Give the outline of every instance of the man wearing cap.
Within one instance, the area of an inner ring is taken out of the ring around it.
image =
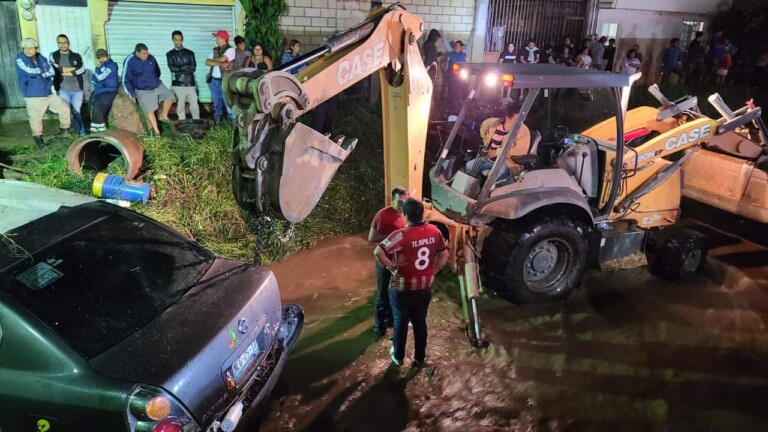
[[[220,124],[222,115],[224,115],[225,109],[228,118],[232,119],[231,108],[226,105],[224,95],[224,91],[222,85],[222,80],[223,74],[222,69],[227,70],[231,69],[234,65],[234,61],[236,57],[235,49],[228,44],[229,40],[229,34],[224,30],[220,30],[211,34],[216,40],[216,46],[204,64],[211,67],[209,87],[211,93],[214,110],[214,120],[217,125]]]
[[[142,111],[146,114],[155,134],[160,134],[157,121],[168,122],[168,113],[175,100],[173,93],[160,81],[161,72],[156,59],[148,51],[148,47],[142,43],[138,43],[135,47],[135,51],[125,59],[123,70],[123,86],[126,93],[131,97],[133,101],[138,103]],[[155,117],[155,112],[159,107],[159,102],[162,102],[162,110],[158,118]]]
[[[45,144],[42,136],[43,132],[43,120],[46,110],[50,109],[54,113],[58,114],[61,134],[67,132],[70,127],[70,110],[68,104],[60,97],[51,93],[55,71],[45,58],[38,53],[38,45],[36,40],[32,38],[25,38],[21,44],[22,52],[19,53],[16,59],[16,67],[19,85],[25,101],[33,138],[39,148],[43,148]]]
[[[116,63],[110,59],[106,50],[102,49],[97,49],[96,54],[98,65],[91,77],[92,83],[94,87],[94,93],[91,111],[91,132],[102,132],[106,130],[106,120],[107,116],[118,90],[118,68]]]
[[[83,76],[86,71],[85,65],[80,55],[68,49],[70,45],[68,37],[64,34],[59,34],[57,37],[58,50],[50,54],[49,61],[55,71],[53,85],[58,95],[63,99],[69,103],[70,109],[74,122],[74,127],[77,133],[81,136],[85,135],[85,130],[81,113],[84,94],[83,89]]]
[[[172,32],[173,49],[167,52],[166,56],[168,65],[172,75],[172,89],[177,98],[176,112],[179,120],[184,120],[186,116],[185,104],[189,102],[190,112],[193,119],[200,119],[197,93],[195,84],[194,75],[196,68],[196,60],[194,52],[184,47],[183,46],[183,35],[181,31],[177,30]]]

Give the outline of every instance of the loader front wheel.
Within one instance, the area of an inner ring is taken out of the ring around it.
[[[496,227],[485,240],[481,257],[481,272],[487,286],[503,299],[515,303],[531,303],[553,301],[567,297],[580,282],[587,264],[587,246],[584,227],[578,222],[563,215],[540,215],[515,223]]]
[[[648,267],[650,273],[657,277],[671,281],[679,280],[687,274],[693,273],[699,270],[705,261],[707,253],[706,237],[699,232],[689,229],[681,229],[667,236],[666,241],[658,247],[651,262]]]

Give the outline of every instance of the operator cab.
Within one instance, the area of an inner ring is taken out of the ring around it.
[[[510,206],[519,206],[520,197],[535,192],[539,199],[558,201],[564,193],[595,217],[608,204],[614,179],[604,174],[613,172],[617,147],[617,117],[623,117],[622,92],[636,77],[583,70],[548,64],[467,64],[454,69],[463,88],[451,89],[469,95],[453,113],[436,113],[449,118],[453,127],[442,145],[434,168],[430,173],[433,203],[439,210],[468,221],[475,217],[482,217],[487,204],[508,199],[517,199]],[[505,212],[511,217],[515,217],[514,210]],[[499,146],[497,140],[506,132]]]

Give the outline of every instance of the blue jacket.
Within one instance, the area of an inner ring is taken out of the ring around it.
[[[281,57],[281,65],[290,62],[302,55],[300,52],[298,56],[294,56],[290,50],[286,50]],[[299,67],[287,71],[292,74],[296,74],[309,66],[305,64]]]
[[[38,54],[33,58],[28,57],[22,52],[16,57],[16,67],[20,89],[24,97],[45,97],[50,96],[55,72],[44,56]]]
[[[123,70],[123,77],[122,81],[125,92],[131,96],[136,98],[136,90],[154,90],[162,84],[160,80],[161,71],[156,59],[150,54],[146,61],[142,61],[132,53],[125,59]]]
[[[448,67],[450,71],[450,69],[454,63],[466,63],[467,61],[467,56],[465,52],[461,51],[462,52],[451,51],[448,57]]]
[[[108,59],[95,69],[95,73],[90,77],[94,87],[94,94],[97,95],[104,93],[117,92],[118,88],[118,67],[116,63],[110,59]]]

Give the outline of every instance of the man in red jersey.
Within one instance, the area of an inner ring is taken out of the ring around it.
[[[389,292],[394,320],[393,346],[390,352],[391,361],[398,366],[403,363],[409,320],[412,325],[414,334],[414,365],[419,368],[424,364],[427,339],[427,326],[426,319],[431,296],[431,288],[435,274],[447,263],[448,251],[441,233],[438,228],[423,221],[424,207],[420,200],[410,198],[403,204],[403,211],[408,223],[407,227],[396,231],[391,234],[377,246],[374,253],[379,263],[393,273]]]
[[[382,209],[375,215],[370,228],[368,238],[369,242],[378,243],[397,230],[406,227],[406,222],[402,214],[403,203],[408,199],[408,193],[404,188],[396,187],[391,191],[391,205]],[[377,262],[376,264],[377,286],[375,301],[375,315],[373,331],[379,337],[384,336],[387,327],[392,327],[392,313],[389,300],[388,289],[391,278],[391,273]]]

